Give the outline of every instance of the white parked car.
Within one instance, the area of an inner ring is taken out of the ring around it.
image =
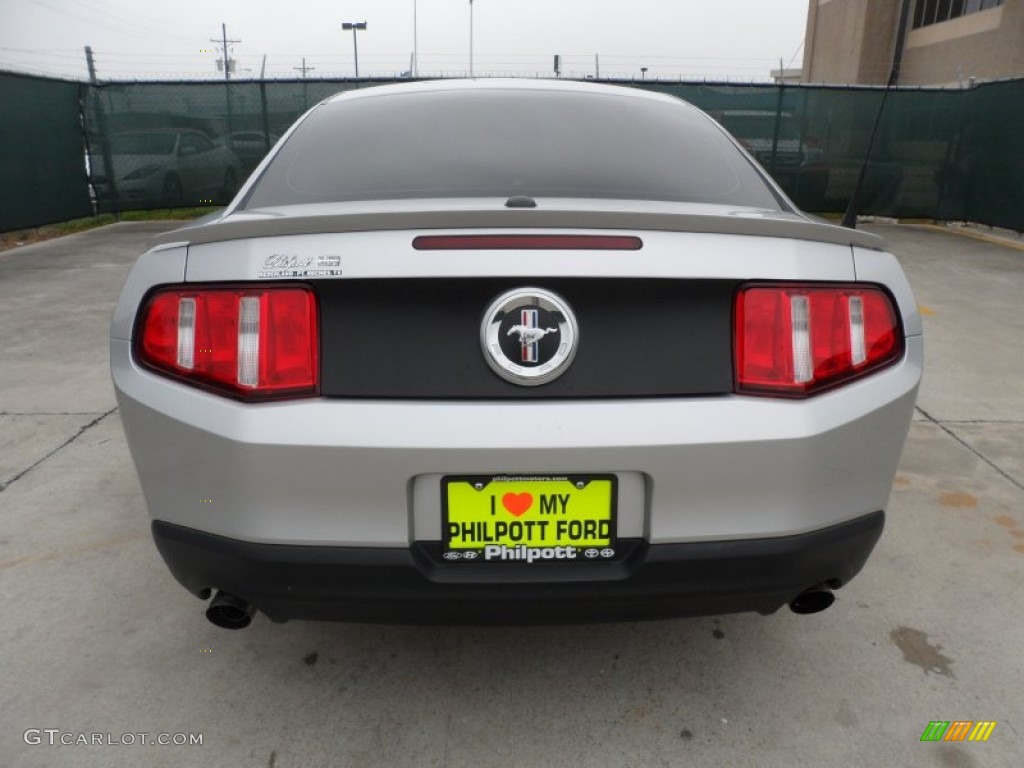
[[[229,148],[213,143],[206,135],[197,131],[168,129],[116,133],[111,137],[110,146],[111,161],[115,174],[116,195],[122,207],[165,206],[169,207],[206,205],[233,197],[241,178],[241,167],[238,159]],[[86,165],[95,170],[92,182],[99,202],[109,201],[112,194],[104,160],[99,147],[93,147],[91,161]]]

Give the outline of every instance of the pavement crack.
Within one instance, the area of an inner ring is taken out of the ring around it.
[[[982,425],[1000,425],[1004,424],[1013,425],[1024,425],[1024,420],[1008,419],[995,419],[993,420],[979,419],[977,420],[948,420],[944,423],[956,425],[971,425],[975,424]]]
[[[72,436],[36,461],[32,464],[15,475],[6,482],[0,482],[0,492],[6,491],[11,485],[26,475],[35,468],[60,451],[71,444],[88,431],[97,425],[106,418],[117,411],[117,407],[115,407],[99,415],[91,421],[79,428]]]
[[[8,416],[17,417],[42,416],[106,416],[99,411],[77,412],[55,412],[51,411],[35,412],[18,412],[0,411],[0,417]]]
[[[916,410],[926,419],[937,426],[975,456],[993,469],[1000,475],[1020,490],[1024,491],[1024,484],[1012,476],[997,464],[971,445],[963,438],[957,434],[944,423],[935,418],[919,406],[915,406]]]

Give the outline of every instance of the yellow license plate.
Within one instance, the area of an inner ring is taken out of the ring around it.
[[[532,563],[560,561],[579,562],[607,560],[615,557],[615,517],[617,494],[615,475],[501,476],[447,476],[442,478],[443,556],[447,561]]]

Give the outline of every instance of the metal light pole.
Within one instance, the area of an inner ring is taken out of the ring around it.
[[[367,21],[355,23],[345,22],[342,23],[342,28],[346,31],[351,30],[353,34],[354,57],[355,65],[355,77],[359,78],[358,55],[357,32],[361,30],[365,31],[367,28]]]
[[[469,52],[469,75],[471,79],[473,76],[473,0],[469,0],[470,20]]]

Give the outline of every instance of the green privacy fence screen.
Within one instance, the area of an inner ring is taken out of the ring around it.
[[[898,89],[889,93],[863,187],[861,213],[893,217],[967,221],[1024,231],[1024,112],[1024,79],[985,84],[968,90]],[[752,150],[801,208],[814,212],[843,212],[866,152],[885,89],[806,86],[780,88],[773,86],[654,85],[651,89],[674,93],[713,114]]]
[[[107,82],[94,85],[0,73],[0,166],[8,171],[0,185],[0,231],[99,212],[187,205],[225,204],[273,143],[306,108],[339,91],[377,86],[390,80],[312,80],[209,82]],[[1024,79],[986,84],[966,90],[896,89],[888,97],[862,192],[862,214],[976,222],[1024,232]],[[856,180],[884,93],[879,88],[646,82],[615,83],[673,94],[706,110],[733,132],[801,207],[812,212],[843,212]]]
[[[81,85],[72,82],[0,73],[0,231],[90,215],[92,211],[84,159],[83,132],[79,104]]]

